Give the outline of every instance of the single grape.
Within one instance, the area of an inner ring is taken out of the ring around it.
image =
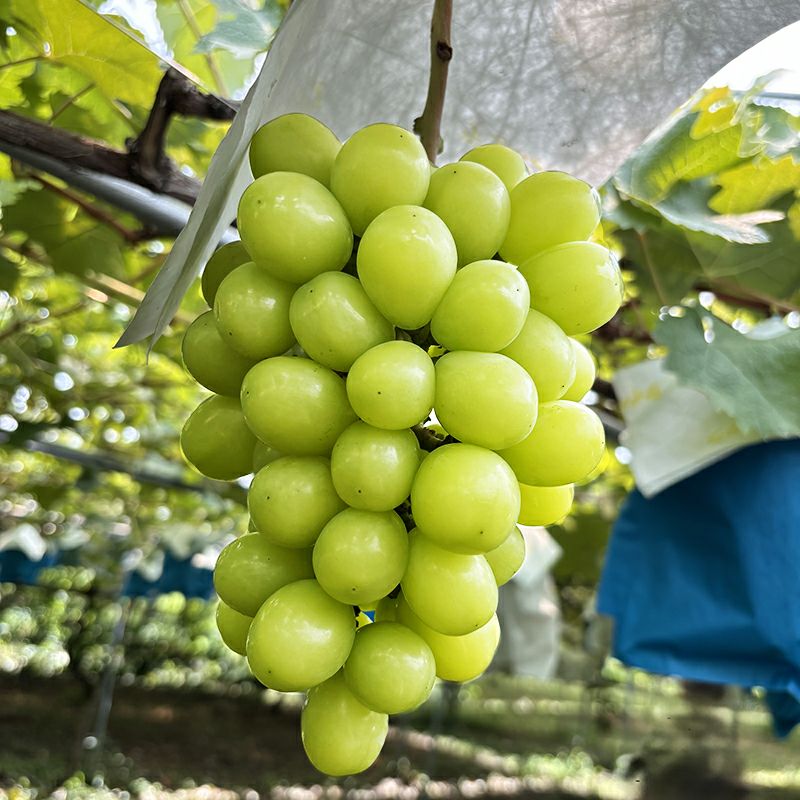
[[[496,260],[485,260],[468,264],[458,271],[433,315],[431,323],[431,333],[437,341],[449,350],[469,350],[495,352],[507,347],[520,333],[530,308],[530,293],[526,281],[514,266]]]
[[[412,331],[428,323],[456,272],[457,258],[456,247],[452,236],[444,223],[432,212],[419,206],[403,205],[393,207],[380,214],[370,225],[360,242],[357,257],[358,275],[367,294],[382,314],[396,326]]]
[[[334,446],[331,458],[331,469],[334,485],[340,497],[352,507],[374,511],[388,511],[400,505],[409,495],[412,483],[420,462],[419,456],[420,448],[415,435],[409,430],[384,430],[359,421],[353,424],[343,432]]]
[[[500,351],[521,365],[533,379],[536,386],[539,402],[560,399],[575,378],[576,363],[575,352],[570,340],[554,321],[534,309],[530,309],[522,329],[516,339]]]
[[[528,171],[522,156],[514,150],[501,144],[494,143],[480,146],[474,148],[461,157],[461,161],[474,162],[482,165],[493,171],[503,182],[509,192],[519,183],[527,177]]]
[[[319,456],[286,456],[271,462],[256,474],[249,489],[248,504],[250,514],[260,533],[270,542],[289,548],[307,548],[313,545],[326,523],[347,506],[337,494],[332,481],[329,459]]]
[[[348,402],[344,382],[336,373],[305,358],[289,357],[277,357],[260,362],[247,373],[242,385],[242,407],[247,423],[259,439],[285,454],[300,455],[328,455],[338,437],[356,418]]]
[[[235,398],[214,395],[203,401],[191,414],[184,425],[180,437],[180,446],[186,460],[204,476],[218,480],[231,481],[250,473],[255,438],[245,421],[239,401]]]
[[[291,172],[273,172],[256,179],[244,192],[239,204],[237,218],[241,237],[254,261],[275,278],[294,284],[302,284],[323,272],[341,270],[350,258],[353,244],[352,230],[343,209],[325,186],[308,176]]]
[[[433,654],[423,639],[409,628],[397,622],[379,622],[357,633],[352,650],[344,668],[344,676],[348,687],[359,700],[371,710],[392,715],[408,712],[420,706],[430,695],[434,685],[436,668]]]
[[[491,568],[483,555],[465,555],[443,549],[427,538],[417,529],[409,535],[408,565],[401,583],[403,596],[417,616],[436,631],[452,636],[461,636],[479,629],[489,620],[496,610],[498,597],[497,588]]]
[[[574,339],[569,339],[574,352],[576,367],[575,378],[561,399],[579,402],[593,386],[596,376],[596,361],[590,350],[580,342]]]
[[[423,205],[444,221],[452,234],[457,248],[459,266],[490,258],[497,252],[506,235],[510,216],[510,203],[508,191],[500,178],[489,169],[480,164],[463,161],[442,166],[431,176],[430,185]]]
[[[282,454],[270,446],[256,439],[256,442],[253,453],[252,472],[256,473],[268,464],[281,457]]]
[[[522,265],[520,270],[530,286],[532,307],[551,318],[569,335],[587,333],[596,329],[611,319],[620,307],[623,295],[623,281],[616,259],[610,251],[600,245],[589,242],[574,242],[554,247],[537,255]]]
[[[241,355],[227,344],[219,332],[212,311],[207,311],[195,319],[186,330],[182,343],[182,359],[187,370],[197,382],[211,391],[218,394],[238,397],[244,376],[256,361]]]
[[[484,555],[493,573],[498,587],[504,585],[517,573],[524,563],[526,552],[526,543],[523,535],[518,527],[514,526],[509,535],[497,548]]]
[[[436,675],[441,679],[460,683],[472,680],[480,676],[491,663],[500,639],[500,627],[496,614],[484,625],[477,630],[462,636],[450,636],[439,633],[424,623],[412,610],[404,598],[400,598],[397,610],[398,620],[418,634],[428,645],[433,653],[436,665]]]
[[[445,548],[466,553],[482,553],[494,549],[505,539],[518,517],[520,500],[518,483],[511,469],[497,454],[473,445],[457,443],[438,447],[420,465],[411,492],[412,514],[417,525],[428,538]]]
[[[305,353],[317,362],[337,371],[347,372],[357,358],[372,347],[394,339],[394,328],[377,310],[356,278],[340,272],[328,272],[320,275],[298,288],[291,302],[290,317],[292,329]]]
[[[533,429],[537,414],[537,393],[533,380],[523,368],[511,359],[501,354],[466,351],[458,351],[445,354],[436,362],[436,398],[434,407],[437,417],[448,432],[460,441],[495,450],[506,448],[523,440]]]
[[[600,221],[600,202],[596,191],[586,183],[565,173],[556,171],[534,173],[516,185],[510,194],[511,215],[507,235],[499,250],[505,260],[519,265],[541,251],[559,244],[588,239]]]
[[[356,626],[352,607],[338,602],[327,595],[315,580],[301,580],[284,586],[272,594],[255,616],[248,635],[246,655],[253,675],[264,685],[278,691],[305,691],[321,683],[339,671],[348,657],[354,640]]]
[[[290,326],[289,309],[295,287],[268,274],[252,261],[238,267],[223,280],[218,289],[214,305],[214,315],[220,335],[225,342],[245,358],[256,361],[285,353],[294,343],[295,337]]]
[[[301,715],[301,732],[303,745],[307,756],[316,769],[331,776],[344,776],[361,772],[371,766],[381,752],[388,730],[388,716],[370,710],[354,696],[347,686],[342,673],[338,673],[324,683],[310,690]]]
[[[246,641],[252,617],[242,614],[220,601],[217,606],[215,618],[217,627],[224,644],[231,650],[240,655],[245,655]]]
[[[532,486],[561,486],[582,481],[598,466],[605,450],[605,436],[601,421],[593,411],[584,405],[569,401],[560,400],[540,405],[537,423],[532,433],[520,443],[499,453],[514,471],[519,481]]]
[[[290,113],[272,119],[257,130],[252,139],[249,150],[249,161],[254,178],[270,173],[282,171],[299,173],[309,176],[327,187],[330,181],[331,168],[341,146],[339,141],[329,128],[311,116],[300,113]]]
[[[358,605],[386,595],[398,585],[406,568],[408,556],[408,536],[401,518],[394,512],[375,512],[350,508],[339,513],[325,526],[314,547],[313,558],[314,571],[319,583],[330,596],[343,603]]]
[[[428,191],[430,167],[424,148],[418,138],[407,130],[391,124],[377,123],[359,130],[342,146],[331,171],[331,190],[345,210],[356,235],[362,236],[370,223],[385,210],[398,205],[421,205]]]
[[[214,571],[214,587],[224,603],[240,613],[252,617],[271,595],[285,585],[313,576],[311,549],[302,550],[283,548],[269,542],[258,533],[248,533],[228,544],[220,553]]]
[[[520,483],[521,504],[519,520],[520,524],[538,526],[547,526],[559,523],[566,517],[570,510],[574,496],[574,486],[569,484],[561,486],[533,486]]]
[[[397,620],[397,610],[398,602],[397,598],[386,597],[377,602],[375,610],[375,622],[392,622]]]
[[[357,359],[348,373],[346,385],[347,394],[353,409],[361,419],[373,426],[390,430],[409,428],[425,420],[433,407],[435,392],[435,371],[432,361],[424,350],[410,342],[402,341],[392,341],[377,346],[369,350]]]
[[[224,278],[237,267],[252,260],[241,241],[234,241],[223,245],[214,252],[206,264],[201,277],[201,291],[204,298],[209,307],[213,308],[215,298],[218,287]]]

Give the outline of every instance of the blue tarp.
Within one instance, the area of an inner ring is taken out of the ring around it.
[[[128,597],[151,596],[176,591],[183,593],[187,597],[197,597],[208,599],[214,596],[212,571],[192,565],[191,558],[179,559],[166,552],[161,576],[155,581],[146,580],[139,572],[130,573],[122,593]],[[37,584],[39,574],[42,569],[54,566],[65,560],[62,553],[48,553],[39,561],[30,560],[23,552],[15,550],[0,551],[0,581],[31,585]]]
[[[800,439],[757,444],[741,450],[648,500],[635,490],[626,501],[614,528],[599,589],[598,610],[615,618],[614,655],[625,663],[654,672],[705,682],[767,688],[777,734],[785,736],[800,719]]]

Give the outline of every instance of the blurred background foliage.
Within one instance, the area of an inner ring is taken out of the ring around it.
[[[180,340],[186,325],[206,307],[195,285],[147,363],[142,348],[112,349],[172,245],[134,217],[2,154],[0,168],[0,549],[33,537],[51,552],[67,551],[67,563],[42,572],[39,587],[0,586],[0,672],[41,676],[71,675],[90,694],[115,656],[114,631],[124,617],[125,650],[118,672],[122,686],[203,687],[205,691],[255,692],[240,659],[227,652],[217,637],[209,604],[175,594],[131,600],[117,598],[126,574],[137,569],[156,578],[166,552],[183,559],[215,550],[247,527],[243,487],[203,479],[182,462],[178,444],[179,428],[204,395],[180,364]],[[609,382],[616,368],[664,352],[660,342],[680,343],[682,356],[671,366],[686,383],[708,392],[708,376],[693,367],[692,354],[704,340],[695,320],[708,314],[737,337],[715,339],[744,376],[761,355],[742,334],[763,318],[780,317],[791,331],[778,346],[771,376],[788,381],[757,408],[746,395],[729,397],[723,410],[743,426],[800,436],[792,375],[800,374],[800,118],[790,105],[769,105],[759,83],[749,94],[718,88],[703,90],[662,126],[602,189],[606,209],[602,235],[620,254],[628,288],[625,307],[589,343],[600,364],[598,384],[586,399],[612,420],[620,415]],[[166,63],[186,73],[206,90],[236,101],[254,75],[289,2],[234,0],[118,0],[8,0],[0,5],[0,103],[5,111],[97,141],[124,152],[146,123]],[[565,647],[584,648],[584,616],[597,582],[610,527],[632,483],[628,452],[611,437],[602,474],[578,490],[573,515],[551,531],[565,551],[555,570],[568,624]],[[202,178],[228,122],[176,116],[169,125],[164,154],[188,177]],[[612,664],[590,673],[602,684],[641,686],[647,681]],[[586,780],[586,792],[599,792],[596,766],[575,756],[569,768]],[[602,703],[625,706],[624,695],[605,700],[582,694],[567,704],[589,703],[592,718],[603,717]],[[533,690],[511,682],[494,700],[513,704]],[[537,763],[510,775],[549,775],[557,767]],[[609,778],[602,797],[625,797],[624,782]],[[764,741],[766,720],[752,707],[752,724]],[[83,784],[77,781],[58,796],[80,797]],[[673,697],[670,681],[646,688]],[[553,688],[555,709],[572,689]],[[586,746],[580,724],[570,746]],[[467,700],[485,690],[470,686],[462,692]],[[493,708],[490,696],[479,706],[485,716]],[[14,797],[36,796],[22,786]],[[546,712],[548,697],[535,701]],[[593,728],[596,745],[605,734]]]

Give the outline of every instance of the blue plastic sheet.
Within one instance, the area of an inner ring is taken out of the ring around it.
[[[57,564],[57,558],[55,554],[47,553],[38,561],[34,561],[21,551],[17,550],[5,550],[0,552],[0,582],[6,582],[30,585],[36,583],[41,570]]]
[[[213,575],[211,570],[194,566],[191,562],[191,558],[179,559],[167,552],[164,558],[163,568],[160,577],[154,581],[146,580],[139,572],[131,572],[122,591],[123,596],[136,597],[145,596],[150,597],[174,591],[182,592],[186,597],[196,597],[208,599],[214,596]],[[41,569],[53,566],[68,560],[62,552],[48,553],[39,561],[30,560],[23,552],[15,550],[0,551],[0,581],[36,586]]]
[[[625,663],[653,672],[706,682],[766,688],[778,735],[786,735],[800,720],[800,439],[763,443],[747,447],[648,500],[634,490],[622,510],[613,532],[599,590],[598,610],[615,618],[614,655]]]

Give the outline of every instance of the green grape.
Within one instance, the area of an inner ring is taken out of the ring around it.
[[[397,612],[398,602],[396,598],[386,597],[378,601],[375,608],[375,622],[392,622],[397,620]]]
[[[412,483],[420,462],[419,456],[420,448],[416,437],[411,430],[383,430],[358,421],[345,430],[335,444],[331,458],[331,469],[334,485],[340,497],[352,507],[374,511],[388,511],[400,505],[409,495]]]
[[[344,668],[344,676],[348,687],[359,700],[371,710],[391,715],[408,712],[420,706],[430,695],[434,685],[436,668],[432,652],[423,639],[409,628],[397,622],[379,622],[357,633],[352,650]]]
[[[308,176],[291,172],[273,172],[256,179],[244,192],[239,204],[237,218],[241,237],[254,261],[274,277],[293,284],[301,284],[324,272],[341,270],[350,258],[353,244],[352,230],[343,209],[325,186]]]
[[[260,533],[270,542],[288,548],[307,548],[313,545],[326,523],[346,507],[337,494],[331,478],[330,462],[326,458],[318,456],[285,456],[271,462],[256,474],[249,489],[248,504],[250,514]]]
[[[285,585],[313,576],[311,549],[300,550],[284,548],[271,543],[258,533],[248,533],[238,538],[226,546],[219,555],[214,572],[214,586],[222,601],[238,612],[252,617],[272,594]]]
[[[561,400],[540,405],[536,426],[530,435],[520,443],[499,453],[514,471],[519,481],[532,486],[559,486],[584,480],[599,464],[605,449],[605,438],[602,423],[594,412],[583,404]]]
[[[270,446],[256,439],[256,442],[253,453],[252,472],[256,473],[268,464],[281,457],[282,454]]]
[[[238,267],[223,280],[217,292],[214,305],[214,315],[221,338],[232,348],[248,359],[255,361],[285,353],[296,341],[290,325],[289,310],[295,287],[268,274],[252,261]]]
[[[315,580],[300,580],[284,586],[273,593],[256,614],[248,635],[246,653],[249,666],[256,679],[269,688],[283,692],[305,691],[323,682],[340,670],[349,655],[354,640],[356,625],[352,607],[338,602],[327,595]]]
[[[195,319],[186,330],[182,343],[182,359],[187,370],[198,383],[215,393],[238,397],[244,376],[255,362],[241,355],[227,344],[220,334],[211,311],[207,311]]]
[[[526,552],[526,544],[523,534],[515,525],[510,534],[497,548],[484,555],[493,573],[498,587],[504,585],[517,573],[524,563]]]
[[[224,278],[237,267],[252,260],[241,241],[233,241],[221,246],[212,254],[203,271],[201,279],[201,292],[209,307],[213,307],[217,289]]]
[[[436,674],[439,679],[462,683],[477,678],[487,669],[493,658],[500,639],[500,626],[496,614],[484,625],[477,630],[462,636],[450,636],[439,633],[424,623],[411,609],[405,599],[401,598],[397,610],[398,620],[418,634],[429,646],[434,656],[436,667]]]
[[[490,258],[497,252],[505,237],[510,217],[510,203],[508,191],[500,178],[489,169],[480,164],[463,161],[442,166],[431,176],[430,185],[423,205],[443,220],[452,234],[457,248],[459,266]]]
[[[623,281],[615,256],[601,245],[589,242],[573,242],[554,247],[539,254],[523,264],[519,269],[530,286],[532,307],[551,318],[569,335],[587,333],[596,329],[611,319],[620,307],[623,295]]]
[[[566,517],[570,510],[574,496],[574,486],[569,484],[561,486],[532,486],[520,483],[521,504],[519,520],[520,524],[536,526],[547,526],[559,523]]]
[[[250,370],[243,381],[241,398],[243,411],[248,424],[258,438],[283,453],[295,455],[328,455],[338,437],[356,418],[348,402],[344,381],[332,371],[305,358],[289,357],[278,357],[262,361]]]
[[[398,205],[421,205],[428,191],[430,167],[425,151],[418,138],[407,130],[391,124],[377,123],[359,130],[342,146],[331,171],[331,190],[345,210],[356,235],[362,236],[370,223],[385,210]]]
[[[502,354],[467,351],[448,352],[436,362],[436,392],[435,411],[438,419],[450,434],[461,441],[494,450],[506,448],[523,440],[533,429],[537,414],[537,391],[531,376],[518,364]]]
[[[484,166],[493,171],[503,182],[509,192],[519,183],[527,177],[528,171],[525,162],[520,154],[508,147],[500,144],[488,144],[474,148],[461,157],[461,161],[475,162]]]
[[[252,617],[242,614],[220,601],[217,606],[215,618],[217,627],[221,637],[226,646],[234,652],[240,655],[245,655],[246,641]]]
[[[570,340],[554,321],[534,309],[530,309],[522,329],[516,339],[500,351],[521,365],[528,373],[534,381],[540,403],[560,399],[575,378],[576,364],[575,353]]]
[[[505,260],[519,265],[545,249],[565,243],[588,239],[600,221],[600,202],[596,191],[586,183],[563,172],[549,171],[532,174],[516,185],[510,194],[511,215],[507,234],[499,252]]]
[[[518,517],[520,500],[518,483],[511,469],[497,454],[473,445],[457,443],[438,447],[420,465],[411,492],[412,514],[417,525],[428,538],[445,548],[466,553],[482,553],[494,549],[505,539]]]
[[[456,247],[451,234],[445,225],[435,214],[419,206],[404,205],[393,207],[382,213],[371,223],[360,242],[357,257],[358,275],[367,294],[383,315],[396,326],[410,330],[417,329],[428,323],[456,272],[457,258]]]
[[[575,378],[561,399],[579,402],[593,386],[596,376],[596,361],[590,350],[580,342],[574,339],[569,339],[574,352],[576,367]]]
[[[401,583],[404,598],[417,616],[427,625],[439,632],[451,636],[461,636],[479,629],[489,620],[496,610],[498,597],[497,587],[492,571],[483,555],[466,555],[443,549],[427,538],[417,529],[409,534],[408,564]]]
[[[348,373],[346,385],[347,394],[353,409],[361,419],[373,426],[390,430],[409,428],[425,420],[431,412],[435,395],[435,370],[429,355],[418,346],[406,341],[392,341],[377,346],[369,350],[357,359]]]
[[[341,512],[326,524],[315,545],[313,555],[314,572],[320,584],[330,596],[343,603],[358,605],[386,595],[399,584],[405,570],[408,557],[408,536],[401,518],[394,512],[375,512],[349,508]]]
[[[252,172],[255,178],[269,173],[283,171],[304,174],[318,181],[325,186],[329,185],[331,168],[341,146],[336,136],[323,124],[311,116],[300,113],[289,113],[273,119],[258,129],[252,139],[249,150],[249,159]]]
[[[528,314],[530,303],[530,293],[526,281],[514,266],[499,261],[485,260],[469,264],[458,271],[433,315],[431,323],[431,333],[437,341],[449,350],[470,350],[492,352],[501,350],[508,345],[519,335]]]
[[[303,745],[307,756],[316,769],[331,776],[344,776],[361,772],[371,766],[381,752],[388,730],[388,716],[370,710],[359,701],[348,688],[342,673],[338,673],[324,683],[310,690],[301,715],[301,733]]]
[[[244,418],[238,399],[214,395],[203,401],[191,414],[184,425],[180,437],[180,445],[184,456],[189,463],[202,474],[212,479],[230,481],[250,473],[252,456],[255,440]]]
[[[297,290],[291,302],[290,315],[291,326],[300,345],[308,356],[323,365],[340,372],[347,372],[357,358],[372,347],[394,339],[394,328],[377,310],[356,278],[340,272],[328,272],[317,276]]]

